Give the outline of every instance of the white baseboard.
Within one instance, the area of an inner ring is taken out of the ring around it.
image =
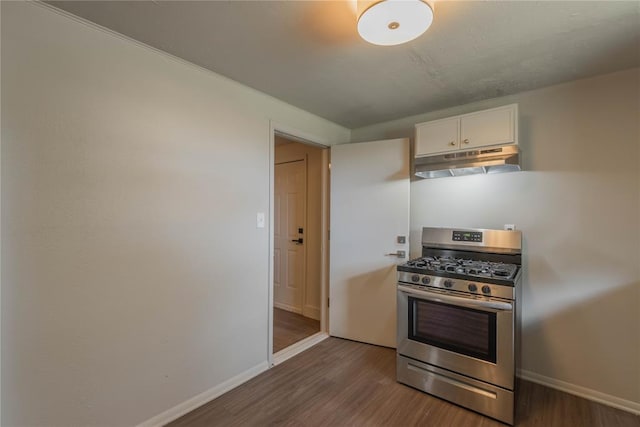
[[[298,314],[302,314],[302,310],[301,308],[297,308],[293,306],[287,304],[274,301],[274,307],[277,308],[288,311],[293,312]]]
[[[278,352],[273,355],[273,366],[277,365],[306,350],[324,340],[330,336],[324,332],[319,332],[317,333],[297,342],[290,346]]]
[[[216,398],[269,369],[268,362],[265,361],[208,390],[185,401],[137,425],[137,427],[161,427],[176,419]]]
[[[321,314],[320,309],[321,308],[310,305],[304,305],[302,314],[306,317],[311,318],[315,320],[321,320]]]
[[[518,370],[517,376],[523,379],[565,392],[574,395],[635,414],[640,415],[640,403],[624,399],[570,383],[541,375],[530,371],[522,370]]]

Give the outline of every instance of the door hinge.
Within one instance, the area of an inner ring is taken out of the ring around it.
[[[330,307],[330,298],[327,298],[327,307]]]

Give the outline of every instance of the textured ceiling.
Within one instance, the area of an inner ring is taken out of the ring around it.
[[[435,3],[435,16],[433,26],[419,39],[401,46],[385,47],[371,45],[360,39],[356,32],[356,19],[350,1],[53,1],[52,5],[218,73],[349,128],[355,128],[411,115],[605,73],[640,66],[640,2],[587,1],[547,2],[514,1],[488,2],[439,1]]]

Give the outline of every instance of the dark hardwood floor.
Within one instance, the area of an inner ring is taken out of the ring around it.
[[[273,336],[273,352],[275,353],[299,341],[320,331],[320,322],[316,320],[302,316],[302,315],[280,309],[274,307]]]
[[[330,338],[258,376],[244,384],[173,422],[171,426],[420,426],[442,426],[505,427],[501,423],[397,383],[395,379],[395,350],[334,338]],[[640,417],[526,381],[519,381],[517,400],[516,425],[524,427],[561,427],[569,426],[640,427]]]

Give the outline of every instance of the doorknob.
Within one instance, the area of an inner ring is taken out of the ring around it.
[[[402,250],[398,250],[397,252],[393,253],[388,253],[384,255],[389,256],[395,256],[399,258],[405,258],[406,256],[406,251]]]
[[[303,238],[297,238],[299,239],[294,239],[290,241],[300,245],[301,244],[303,244]]]

